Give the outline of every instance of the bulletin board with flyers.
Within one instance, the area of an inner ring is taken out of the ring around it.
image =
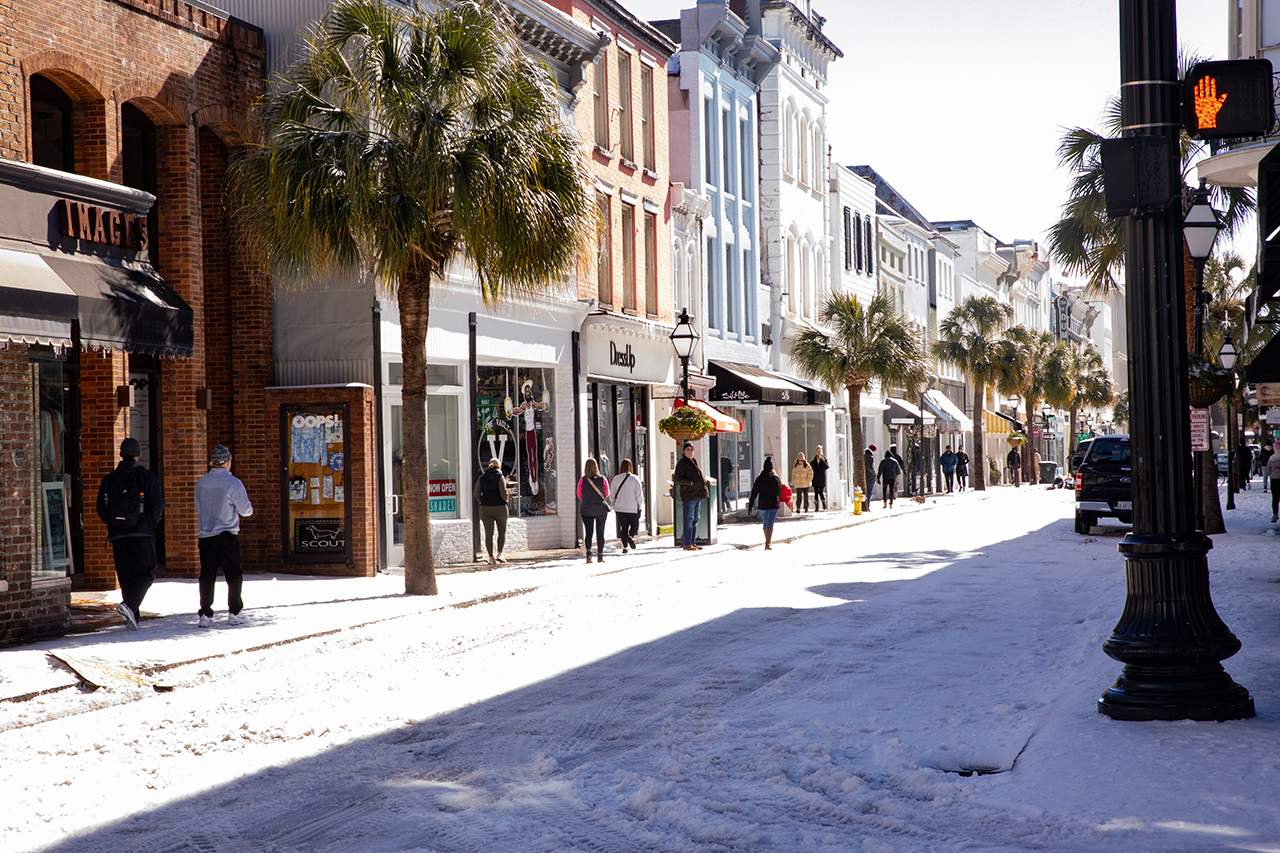
[[[347,532],[350,528],[350,508],[347,479],[349,409],[345,402],[302,406],[281,406],[282,481],[284,505],[282,539],[284,560],[291,562],[346,562],[350,555],[350,544]]]

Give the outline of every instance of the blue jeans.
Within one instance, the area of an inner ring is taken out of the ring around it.
[[[762,523],[763,529],[773,529],[776,519],[778,513],[778,509],[767,510],[759,509],[758,515]]]
[[[693,547],[696,543],[697,529],[700,513],[700,499],[682,501],[683,522],[682,543],[683,547]]]

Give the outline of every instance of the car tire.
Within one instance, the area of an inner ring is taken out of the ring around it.
[[[1077,512],[1075,518],[1075,533],[1085,535],[1090,534],[1094,521],[1090,514]]]

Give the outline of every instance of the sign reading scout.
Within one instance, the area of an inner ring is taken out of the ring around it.
[[[138,216],[69,199],[61,199],[58,205],[62,213],[63,235],[69,237],[105,245],[117,246],[136,251],[146,251],[149,246],[148,219],[144,216]]]

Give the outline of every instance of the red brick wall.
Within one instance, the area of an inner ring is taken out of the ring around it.
[[[93,590],[109,590],[117,587],[111,547],[106,540],[106,528],[96,515],[95,502],[100,481],[119,461],[120,442],[128,436],[129,410],[117,406],[116,388],[128,383],[128,359],[125,353],[117,351],[82,352],[80,359],[80,388],[81,400],[84,527],[84,581],[87,588]]]
[[[351,528],[348,532],[352,556],[350,563],[279,563],[282,552],[281,455],[284,451],[278,439],[271,442],[266,457],[267,493],[260,504],[256,496],[251,495],[255,508],[255,516],[242,525],[242,540],[248,525],[265,533],[270,570],[298,574],[373,577],[377,572],[378,537],[380,530],[377,524],[376,426],[374,388],[358,386],[311,388],[269,388],[266,392],[266,407],[273,422],[269,428],[276,437],[280,432],[281,406],[289,405],[348,403],[350,412],[347,430],[348,457],[345,462],[346,499],[351,505]]]

